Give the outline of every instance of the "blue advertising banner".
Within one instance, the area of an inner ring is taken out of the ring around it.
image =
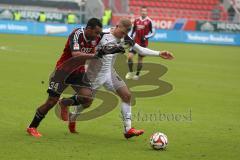
[[[43,35],[62,36],[66,36],[70,34],[73,29],[76,28],[81,27],[81,25],[71,24],[58,24],[48,23],[30,22],[16,21],[12,21],[0,20],[0,33],[22,34]]]
[[[205,44],[209,44],[230,45],[239,45],[240,47],[240,34],[228,33],[220,33],[204,32],[186,31],[180,30],[182,31],[172,30],[156,30],[154,37],[150,39],[151,41],[160,42],[158,41],[171,42],[196,43]],[[0,33],[23,34],[39,35],[60,36],[67,36],[71,33],[74,28],[83,27],[80,25],[58,24],[33,22],[13,21],[0,20]]]
[[[210,44],[230,45],[240,45],[240,34],[226,33],[219,33],[201,32],[197,32],[183,31],[165,30],[157,30],[156,33],[153,38],[151,38],[152,41],[156,41],[156,42],[160,41],[169,42],[176,42],[191,43]]]

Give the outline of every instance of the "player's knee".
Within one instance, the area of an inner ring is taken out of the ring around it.
[[[129,91],[127,94],[126,92],[122,98],[122,101],[126,103],[130,103],[131,101],[131,93]]]
[[[38,111],[44,115],[46,115],[51,108],[53,108],[58,101],[59,97],[49,97],[45,103],[38,108]]]
[[[128,54],[128,60],[133,60],[133,54],[129,53],[131,54]]]
[[[78,96],[77,99],[78,104],[77,105],[81,104],[84,108],[86,108],[90,106],[91,105],[93,100],[92,97],[84,97]]]
[[[131,59],[128,59],[128,63],[133,63],[133,59],[129,58]]]
[[[47,101],[46,100],[46,104],[49,108],[53,108],[51,107],[55,106],[59,99],[59,97],[49,97]]]
[[[90,98],[84,98],[83,100],[83,104],[82,104],[84,108],[87,108],[91,106],[93,99],[89,97]]]

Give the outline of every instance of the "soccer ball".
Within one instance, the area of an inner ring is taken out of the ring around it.
[[[157,132],[153,134],[150,138],[150,144],[153,149],[160,150],[166,148],[168,143],[168,140],[166,135],[160,132]]]

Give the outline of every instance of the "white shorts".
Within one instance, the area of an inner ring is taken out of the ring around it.
[[[113,72],[105,73],[106,74],[99,73],[97,77],[94,81],[94,82],[91,83],[93,91],[94,90],[96,90],[102,86],[104,86],[104,88],[110,91],[116,92],[116,90],[117,90],[121,87],[126,86],[125,82],[124,82],[116,72],[117,71],[111,71]]]

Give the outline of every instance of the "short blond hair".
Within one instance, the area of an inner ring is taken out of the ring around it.
[[[121,18],[119,21],[118,25],[121,27],[123,27],[128,31],[130,31],[132,26],[132,24],[130,20],[130,19],[125,18]]]

